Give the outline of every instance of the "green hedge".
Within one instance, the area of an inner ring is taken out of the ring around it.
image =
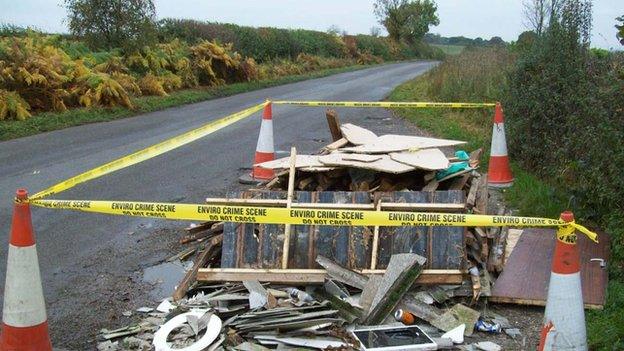
[[[395,43],[386,38],[365,35],[347,36],[343,37],[318,31],[299,29],[286,29],[267,27],[256,28],[227,23],[225,24],[183,19],[164,19],[159,22],[159,36],[161,41],[168,41],[177,38],[192,43],[202,40],[216,40],[221,43],[232,43],[235,50],[246,56],[253,57],[260,62],[283,58],[295,59],[300,53],[329,57],[342,58],[346,57],[353,58],[353,53],[351,49],[381,57],[385,60],[395,60],[419,57],[426,58],[439,58],[444,55],[437,49],[425,44],[419,44],[412,46]],[[355,41],[355,48],[351,48],[345,42]]]

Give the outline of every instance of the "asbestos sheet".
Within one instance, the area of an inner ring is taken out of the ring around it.
[[[413,136],[399,135],[395,135],[388,134],[379,137],[373,141],[362,145],[351,147],[342,148],[341,151],[360,153],[370,153],[374,154],[379,153],[386,153],[420,149],[435,148],[465,144],[467,142],[453,140],[430,138]]]
[[[373,161],[359,161],[347,158],[351,157],[349,155],[345,160],[345,154],[334,153],[336,154],[323,155],[319,157],[319,161],[325,165],[330,166],[339,166],[373,170],[387,173],[398,174],[409,172],[414,170],[414,167],[392,160],[389,155],[378,155],[381,157]]]
[[[342,124],[341,127],[341,131],[344,137],[352,144],[357,145],[361,145],[373,142],[379,137],[371,131],[353,124]]]
[[[443,170],[448,168],[450,164],[443,152],[435,148],[420,150],[414,152],[406,151],[398,153],[390,153],[390,158],[395,161],[418,168],[428,170]]]
[[[296,155],[296,168],[305,168],[326,167],[318,161],[319,156],[317,155]],[[253,165],[263,168],[270,169],[286,169],[290,168],[290,156],[278,159],[257,164]]]

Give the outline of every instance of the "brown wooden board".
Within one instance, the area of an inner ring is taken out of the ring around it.
[[[386,268],[392,254],[397,253],[415,253],[427,258],[426,268],[441,269],[461,269],[465,258],[464,227],[421,227],[380,227],[380,238],[377,267],[381,269]],[[465,195],[463,191],[441,191],[429,192],[406,191],[402,192],[392,192],[381,194],[382,202],[413,203],[464,203]]]
[[[555,244],[555,230],[549,229],[525,229],[520,237],[505,266],[503,272],[495,282],[490,301],[497,302],[544,306],[546,302],[547,292],[551,271],[552,258]],[[586,308],[600,309],[604,306],[608,279],[608,274],[606,268],[601,268],[599,262],[589,260],[593,258],[600,258],[608,262],[609,258],[609,235],[600,232],[599,237],[599,243],[594,243],[582,234],[578,234],[577,244],[580,250],[582,291],[584,303]]]

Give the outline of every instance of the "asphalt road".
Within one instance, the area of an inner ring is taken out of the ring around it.
[[[267,99],[280,100],[346,100],[375,101],[383,99],[397,85],[424,72],[436,64],[432,62],[408,62],[381,66],[237,95],[159,111],[121,120],[80,126],[0,143],[0,233],[3,244],[8,242],[13,196],[17,188],[25,187],[32,193],[99,165],[184,132]],[[235,183],[243,168],[251,165],[256,144],[261,113],[253,116],[195,142],[139,164],[75,187],[53,197],[62,199],[129,200],[175,202],[199,202],[208,195],[221,195]],[[47,303],[53,315],[62,315],[68,305],[59,301],[76,287],[76,277],[97,252],[106,247],[122,247],[131,240],[128,234],[140,229],[171,225],[149,219],[120,217],[33,208],[33,218]],[[274,138],[278,156],[285,156],[291,145],[297,145],[299,153],[311,152],[328,143],[330,138],[322,108],[274,106]],[[373,116],[376,109],[340,109],[341,120],[357,123],[365,116]],[[4,281],[7,244],[0,246],[0,280]]]

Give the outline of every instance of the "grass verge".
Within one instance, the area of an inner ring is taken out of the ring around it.
[[[603,311],[590,311],[586,312],[589,347],[593,350],[624,350],[624,274],[621,270],[622,262],[618,262],[617,257],[624,257],[624,244],[615,241],[623,236],[624,221],[621,214],[614,214],[612,218],[605,223],[601,223],[604,230],[612,235],[612,258],[617,258],[610,262],[610,279],[607,291],[607,301]],[[492,124],[492,111],[433,109],[396,109],[397,113],[413,123],[421,129],[429,132],[438,137],[468,141],[466,148],[471,151],[482,146],[485,150],[485,155],[489,154],[490,139]],[[557,218],[563,209],[568,208],[569,194],[562,190],[534,176],[516,165],[512,165],[515,178],[514,186],[505,191],[505,198],[512,208],[517,209],[520,215]],[[431,101],[427,93],[430,82],[427,74],[397,87],[391,94],[388,99],[392,101]],[[487,160],[480,166],[487,170]],[[583,214],[578,212],[577,217],[582,218]]]
[[[24,121],[0,121],[0,141],[8,140],[84,124],[108,121],[129,117],[144,113],[163,109],[237,94],[270,87],[347,72],[373,67],[375,65],[356,65],[346,67],[322,70],[301,75],[289,76],[268,80],[239,83],[211,88],[182,90],[171,93],[167,96],[142,96],[134,99],[135,108],[131,110],[122,107],[110,108],[83,108],[71,109],[64,112],[47,112],[38,114]]]

